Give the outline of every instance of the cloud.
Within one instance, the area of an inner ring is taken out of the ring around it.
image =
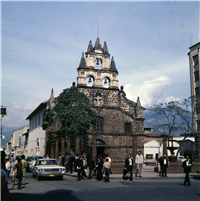
[[[134,101],[136,101],[138,96],[140,97],[141,104],[144,106],[156,104],[161,101],[161,99],[164,95],[166,89],[170,84],[171,86],[171,80],[166,76],[161,76],[152,80],[146,81],[142,83],[130,84],[126,84],[124,87],[127,97],[128,98]]]
[[[181,99],[180,98],[176,98],[172,96],[168,97],[166,97],[165,100],[166,104],[167,102],[176,101],[181,101]]]
[[[18,104],[14,102],[11,103],[6,106],[7,113],[2,119],[3,126],[4,125],[12,127],[16,127],[21,126],[28,125],[28,121],[26,119],[27,117],[33,110],[35,108],[33,104],[29,103],[23,106],[21,106]]]

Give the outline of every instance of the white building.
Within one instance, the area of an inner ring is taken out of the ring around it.
[[[151,137],[148,137],[144,139],[144,161],[147,162],[156,162],[156,158],[157,159],[162,156],[163,156],[163,142],[162,137],[152,135]],[[174,155],[178,157],[179,156],[184,156],[185,153],[191,153],[193,158],[196,158],[196,147],[195,138],[193,137],[186,137],[188,138],[182,137],[174,137],[173,139],[173,147],[174,147],[178,148],[174,150]],[[167,155],[170,156],[171,154],[171,153],[168,149],[167,151]],[[172,146],[172,142],[170,140],[169,142],[169,147],[171,147]],[[168,148],[168,143],[167,146]]]
[[[45,132],[42,128],[41,126],[43,121],[43,114],[47,106],[48,101],[44,102],[43,102],[25,119],[28,120],[29,120],[29,128],[30,126],[29,133],[27,149],[27,156],[44,156],[45,152]]]
[[[12,140],[11,145],[13,152],[10,154],[13,154],[14,157],[19,155],[23,155],[23,154],[25,155],[24,143],[25,141],[24,137],[21,137],[28,132],[29,126],[25,126],[27,127],[24,127],[13,132],[12,136]]]

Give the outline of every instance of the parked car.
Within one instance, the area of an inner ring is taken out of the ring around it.
[[[28,157],[27,160],[27,168],[26,168],[28,173],[29,172],[31,171],[30,168],[32,165],[33,167],[33,163],[34,165],[37,159],[41,159],[44,157],[40,156],[30,156],[32,157]]]
[[[177,162],[184,162],[186,160],[184,156],[178,156],[177,158]]]
[[[62,180],[65,173],[65,167],[63,166],[59,166],[56,160],[57,159],[38,159],[35,164],[35,165],[30,167],[30,168],[32,172],[34,177],[38,180],[42,177],[57,177]]]

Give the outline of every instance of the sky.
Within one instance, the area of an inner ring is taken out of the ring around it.
[[[55,97],[59,95],[63,89],[68,88],[77,80],[77,69],[81,58],[82,52],[86,52],[90,39],[94,45],[97,37],[99,37],[102,45],[106,41],[110,55],[114,57],[116,66],[118,71],[119,87],[123,85],[127,97],[135,102],[139,95],[142,106],[146,107],[151,106],[160,102],[168,102],[172,100],[178,100],[190,97],[189,60],[188,55],[189,47],[200,41],[199,27],[200,7],[198,1],[194,2],[187,1],[185,2],[174,1],[146,2],[102,2],[70,2],[66,1],[58,2],[53,2],[49,1],[45,2],[36,1],[28,2],[13,2],[3,1],[1,4],[1,105],[6,106],[7,110],[7,115],[3,117],[2,124],[11,127],[18,127],[24,125],[28,125],[26,118],[40,103],[49,99],[51,90],[53,87]]]

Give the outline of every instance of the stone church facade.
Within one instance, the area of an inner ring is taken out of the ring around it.
[[[80,92],[84,93],[89,99],[97,113],[97,121],[95,125],[91,127],[88,133],[89,140],[88,141],[88,146],[92,147],[91,155],[95,156],[99,154],[107,154],[112,158],[112,162],[122,162],[129,154],[136,154],[136,151],[133,153],[135,136],[138,136],[135,145],[135,149],[139,149],[143,152],[143,141],[144,125],[143,108],[140,103],[139,96],[136,103],[126,98],[126,94],[123,90],[123,85],[119,90],[118,81],[118,73],[113,56],[110,60],[110,56],[106,42],[104,42],[103,48],[98,37],[93,48],[92,41],[90,41],[86,52],[82,54],[79,66],[77,69],[78,73],[77,82],[77,86]]]
[[[50,128],[46,133],[46,144],[51,140],[51,157],[58,157],[58,152],[63,153],[65,152],[90,154],[94,157],[100,155],[108,154],[112,160],[112,167],[114,168],[120,167],[124,166],[124,162],[128,154],[132,154],[134,159],[138,150],[144,153],[144,145],[143,141],[144,137],[144,118],[143,113],[144,109],[141,105],[139,97],[135,103],[127,98],[122,85],[119,90],[118,81],[118,72],[113,56],[111,59],[106,42],[102,46],[99,38],[97,38],[94,47],[90,41],[86,52],[82,54],[80,62],[77,70],[78,74],[77,79],[77,84],[78,90],[87,96],[97,114],[97,121],[87,132],[86,144],[82,138],[71,139],[73,138],[65,137],[67,139],[49,138],[47,133],[50,131],[56,131],[56,128]],[[49,101],[49,107],[53,107],[57,98],[54,98],[53,91],[52,92]],[[116,172],[118,172],[116,168]]]

